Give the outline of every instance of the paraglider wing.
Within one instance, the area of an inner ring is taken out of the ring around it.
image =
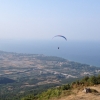
[[[66,37],[62,35],[57,35],[52,38],[57,37],[62,37],[63,38],[67,41]]]

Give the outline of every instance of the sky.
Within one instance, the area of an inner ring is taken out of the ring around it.
[[[100,41],[100,0],[0,0],[0,40],[4,39],[5,40],[9,39],[22,40],[48,40],[52,38],[53,36],[58,35],[64,35],[68,40],[87,41]]]

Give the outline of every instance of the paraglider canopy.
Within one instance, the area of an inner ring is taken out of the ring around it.
[[[61,35],[57,35],[52,38],[58,37],[61,37],[65,39],[67,42],[67,38],[65,36]]]

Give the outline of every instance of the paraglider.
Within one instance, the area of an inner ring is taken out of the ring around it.
[[[58,37],[61,37],[65,39],[67,42],[67,38],[65,36],[61,35],[57,35],[52,38]],[[59,47],[58,48],[59,50]]]

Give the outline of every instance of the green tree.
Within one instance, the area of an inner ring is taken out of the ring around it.
[[[90,86],[91,85],[93,85],[98,83],[97,80],[98,79],[94,76],[91,76],[89,79]]]
[[[62,86],[62,90],[67,90],[71,88],[72,87],[68,84]]]

